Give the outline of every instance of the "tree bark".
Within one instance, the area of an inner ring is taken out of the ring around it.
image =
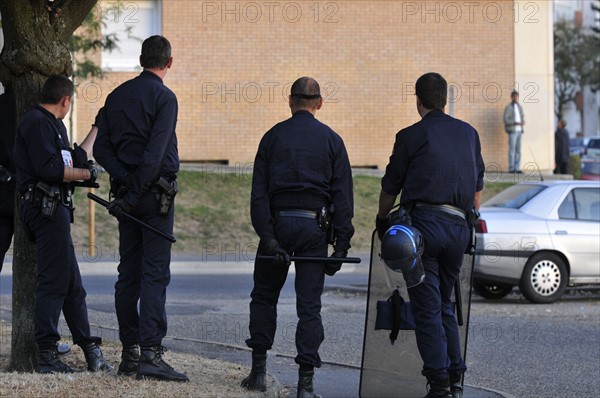
[[[17,120],[33,105],[37,103],[39,94],[47,77],[55,74],[72,75],[72,60],[67,46],[69,38],[95,4],[97,0],[59,0],[49,3],[44,0],[0,0],[0,11],[4,36],[4,46],[0,55],[0,80],[4,83],[11,82],[14,89],[17,108]],[[28,239],[20,224],[18,207],[21,201],[16,199],[13,268],[13,300],[11,362],[10,366],[12,370],[27,371],[35,369],[37,348],[34,337],[34,304],[37,274],[34,244]]]

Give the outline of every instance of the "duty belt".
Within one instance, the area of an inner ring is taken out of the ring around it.
[[[454,215],[466,220],[466,215],[467,213],[463,210],[455,206],[447,204],[436,204],[420,203],[416,203],[414,207],[424,209],[436,210],[444,212],[448,214]]]
[[[288,209],[290,210],[285,210],[275,211],[275,215],[278,217],[292,217],[312,219],[317,219],[318,215],[317,211],[306,210],[300,209]]]

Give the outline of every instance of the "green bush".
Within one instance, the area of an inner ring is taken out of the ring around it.
[[[576,155],[572,154],[571,153],[569,161],[568,170],[569,174],[572,174],[574,179],[580,179],[581,177],[581,160],[580,155]]]

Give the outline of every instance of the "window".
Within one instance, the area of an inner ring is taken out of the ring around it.
[[[576,219],[575,206],[573,195],[573,191],[571,191],[561,204],[558,210],[558,214],[560,219]]]
[[[102,1],[101,6],[103,25],[103,35],[116,34],[118,39],[117,45],[119,47],[111,52],[105,49],[102,53],[102,68],[107,71],[132,71],[140,68],[139,57],[143,40],[152,35],[161,34],[161,0],[137,0],[135,1]]]
[[[543,185],[525,184],[516,184],[501,192],[484,203],[483,206],[490,207],[498,207],[518,209],[547,187]]]
[[[600,221],[600,189],[588,188],[577,188],[571,191],[560,206],[558,212],[560,219],[576,219],[586,221]]]

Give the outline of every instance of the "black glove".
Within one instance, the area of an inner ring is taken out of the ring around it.
[[[291,262],[289,254],[280,246],[279,242],[275,239],[268,239],[270,240],[264,241],[262,250],[264,254],[269,256],[273,256],[272,264],[276,266],[290,266]]]
[[[123,212],[131,213],[132,207],[122,198],[118,198],[109,203],[107,207],[108,213],[115,217],[121,222],[123,218]]]
[[[381,241],[385,233],[390,227],[391,226],[389,221],[388,218],[380,218],[377,214],[375,223],[378,236]]]
[[[333,276],[335,273],[341,269],[343,263],[341,262],[330,262],[325,265],[324,270],[325,274],[329,276]],[[347,257],[347,251],[343,250],[345,251],[334,251],[330,257],[331,258],[342,258],[342,259]]]
[[[97,179],[98,175],[98,171],[93,160],[88,160],[86,163],[85,168],[87,168],[90,173],[90,178],[86,180],[85,181],[91,184],[93,184]]]

